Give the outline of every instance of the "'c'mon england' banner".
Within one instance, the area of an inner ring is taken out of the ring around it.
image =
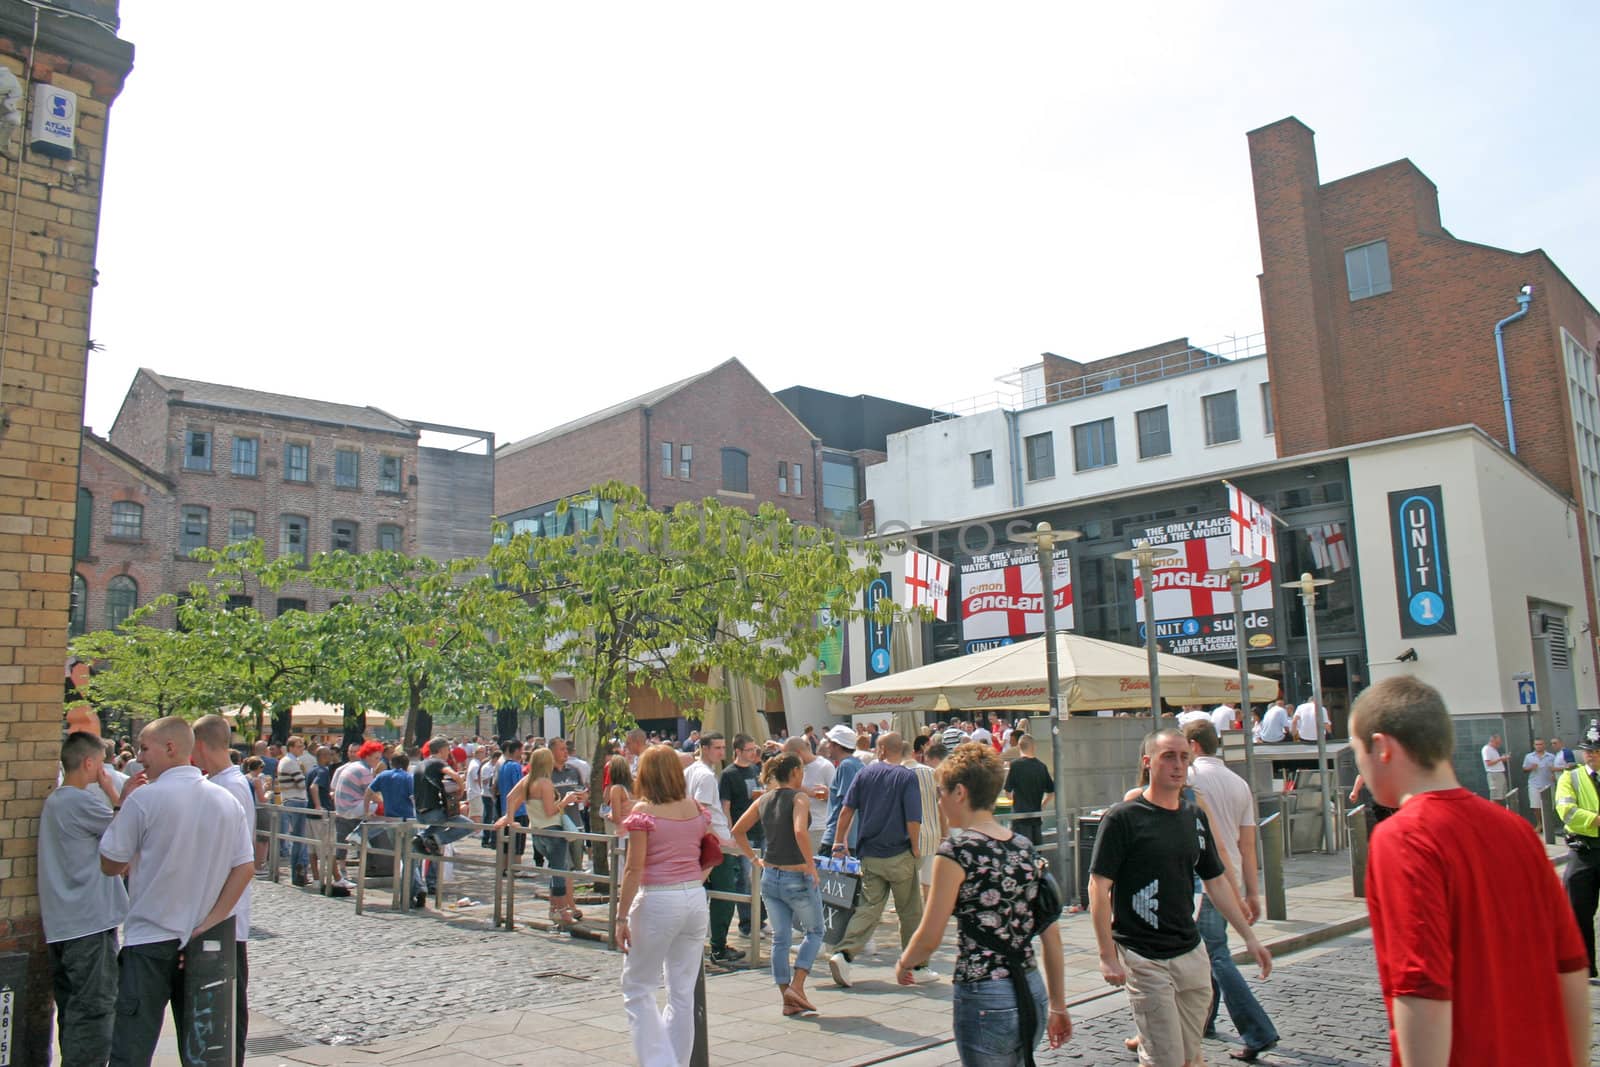
[[[963,651],[969,653],[1013,643],[1016,639],[1044,633],[1042,582],[1036,549],[1022,548],[1008,552],[1001,551],[968,558],[960,564]],[[1056,550],[1053,570],[1054,600],[1057,630],[1068,630],[1073,623],[1070,563],[1065,552]]]
[[[1158,646],[1167,653],[1200,656],[1236,652],[1233,601],[1226,577],[1207,573],[1225,567],[1235,558],[1231,543],[1231,523],[1228,515],[1212,519],[1186,520],[1146,530],[1144,536],[1149,543],[1176,549],[1179,555],[1154,562],[1152,573]],[[1275,645],[1274,600],[1271,563],[1244,569],[1243,608],[1248,647],[1253,650],[1271,649]],[[1143,586],[1134,563],[1135,616],[1142,640],[1144,619]]]

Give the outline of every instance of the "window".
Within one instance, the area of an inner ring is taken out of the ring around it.
[[[359,464],[360,454],[357,450],[345,449],[337,449],[336,453],[335,472],[335,486],[345,488],[359,488]]]
[[[208,471],[212,470],[212,434],[208,431],[186,430],[183,468],[187,470]]]
[[[379,483],[378,488],[380,492],[395,493],[401,492],[402,476],[402,461],[400,456],[386,455],[380,458]]]
[[[1029,482],[1053,477],[1055,473],[1053,449],[1053,433],[1047,432],[1030,436],[1024,439],[1026,472]]]
[[[679,477],[684,480],[691,480],[692,460],[693,456],[692,445],[682,443],[679,448]]]
[[[340,520],[332,523],[332,550],[353,553],[357,551],[357,524],[353,522]]]
[[[820,503],[825,525],[844,534],[854,536],[861,532],[859,473],[854,458],[825,452],[822,457],[820,489]]]
[[[777,490],[780,495],[786,495],[788,492],[788,465],[786,461],[779,461],[777,467]]]
[[[307,520],[304,516],[285,514],[281,519],[279,556],[297,556],[302,562],[306,559],[308,551],[307,542]]]
[[[86,632],[87,598],[87,588],[85,580],[81,575],[74,573],[71,580],[70,591],[69,622],[69,636],[76,637]]]
[[[231,467],[233,475],[252,477],[257,476],[258,452],[258,440],[254,437],[235,437],[232,442]]]
[[[1156,407],[1136,412],[1139,459],[1145,459],[1169,455],[1171,451],[1167,406]]]
[[[256,515],[253,511],[245,510],[231,510],[229,516],[229,544],[240,543],[254,538],[256,534]]]
[[[276,602],[276,613],[279,617],[290,611],[305,611],[308,603],[302,598],[279,597]]]
[[[1236,391],[1229,391],[1208,395],[1202,398],[1205,424],[1206,444],[1213,445],[1238,441],[1240,438]]]
[[[88,489],[79,488],[77,494],[77,505],[75,515],[74,538],[74,560],[86,559],[91,555],[93,511],[93,495]]]
[[[116,629],[130,616],[137,607],[138,587],[135,580],[125,575],[116,575],[108,581],[106,589],[106,610],[107,628]]]
[[[721,452],[722,466],[722,490],[730,492],[748,492],[748,455],[741,450],[732,448],[723,448]]]
[[[1346,250],[1345,258],[1350,301],[1390,292],[1392,287],[1386,241],[1378,241]]]
[[[972,486],[975,488],[993,485],[994,479],[992,449],[971,453]]]
[[[803,496],[802,469],[802,465],[797,463],[791,465],[791,484],[793,496]]]
[[[197,506],[185,506],[181,509],[180,524],[180,550],[183,555],[187,555],[195,549],[208,547],[209,531],[209,508]]]
[[[1108,419],[1073,426],[1075,470],[1082,471],[1115,465],[1117,461],[1114,432],[1114,419]]]
[[[377,545],[379,550],[397,552],[402,551],[403,530],[399,525],[385,525],[378,526],[377,535]]]
[[[661,477],[669,479],[673,477],[674,467],[674,451],[672,442],[662,442],[660,449]]]
[[[142,539],[143,506],[137,503],[125,501],[118,501],[111,504],[111,523],[110,536],[114,538],[133,540]]]
[[[253,597],[248,595],[240,594],[229,594],[226,599],[226,608],[230,611],[238,610],[244,608],[249,608],[253,606]]]
[[[284,476],[286,481],[305,482],[309,481],[309,446],[301,443],[289,443],[285,445]]]
[[[1269,382],[1260,384],[1260,390],[1263,416],[1264,434],[1269,435],[1275,435],[1275,419]]]

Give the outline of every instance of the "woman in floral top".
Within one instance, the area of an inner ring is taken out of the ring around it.
[[[1032,1063],[1032,1051],[1044,1031],[1055,1049],[1071,1037],[1071,1022],[1065,1003],[1063,951],[1054,918],[1036,915],[1034,903],[1044,879],[1044,861],[1027,840],[996,823],[992,809],[1005,777],[1004,764],[990,746],[968,741],[938,767],[939,805],[952,831],[938,849],[930,895],[920,925],[896,964],[900,984],[912,984],[912,970],[925,962],[939,945],[951,914],[958,916],[958,955],[954,979],[954,1030],[957,1049],[964,1066],[1007,1067]],[[1020,959],[1033,1002],[1033,1018],[1026,1034],[1011,966]],[[1036,968],[1032,940],[1037,936],[1043,949],[1043,978]],[[1011,951],[1003,953],[979,943],[992,937]]]

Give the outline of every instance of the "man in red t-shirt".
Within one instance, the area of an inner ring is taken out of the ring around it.
[[[1362,776],[1377,802],[1400,810],[1374,830],[1370,845],[1366,889],[1380,981],[1388,1008],[1393,1067],[1458,1064],[1587,1064],[1590,1033],[1587,954],[1545,850],[1527,822],[1461,787],[1452,769],[1453,727],[1439,692],[1412,677],[1399,675],[1372,686],[1357,699],[1350,716],[1350,732]],[[1549,1020],[1557,1025],[1528,1025],[1530,1019]]]

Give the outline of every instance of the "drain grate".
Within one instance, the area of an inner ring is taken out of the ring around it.
[[[288,1034],[270,1034],[272,1035],[248,1036],[246,1042],[246,1055],[270,1054],[308,1047],[308,1043]]]

